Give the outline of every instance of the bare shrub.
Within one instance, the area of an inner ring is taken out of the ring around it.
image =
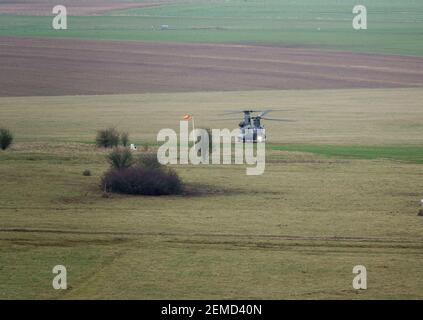
[[[122,146],[127,147],[129,144],[129,133],[127,132],[122,132],[120,136],[120,139]]]
[[[114,128],[109,128],[101,130],[100,129],[97,133],[96,140],[96,145],[99,147],[110,148],[117,147],[119,143],[120,137],[119,132]]]
[[[183,186],[181,181],[176,172],[170,169],[157,169],[145,168],[136,166],[128,168],[111,170],[106,173],[102,179],[102,188],[108,192],[112,192],[135,195],[149,195],[153,196],[179,194],[183,192]]]
[[[5,150],[12,144],[13,140],[13,136],[11,132],[7,129],[3,128],[0,128],[0,149]]]

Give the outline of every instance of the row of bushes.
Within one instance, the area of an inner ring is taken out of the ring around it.
[[[121,145],[126,148],[129,144],[129,134],[126,132],[120,132],[115,128],[106,128],[108,129],[98,130],[96,138],[96,144],[98,147],[111,148],[117,147]],[[0,128],[0,149],[4,150],[8,148],[12,144],[13,140],[13,136],[9,130],[4,128]],[[210,137],[211,137],[211,130],[207,129]],[[212,145],[210,138],[209,144],[210,142],[210,148]]]
[[[109,128],[97,131],[96,141],[96,145],[99,147],[109,148],[113,148],[121,145],[125,147],[129,146],[129,134],[126,132],[119,132],[117,129],[112,127],[113,128]],[[209,127],[205,129],[202,129],[207,131],[209,138],[209,150],[212,150],[213,146],[212,141],[212,131]],[[199,141],[199,137],[197,137],[197,142]]]
[[[134,159],[133,154],[128,148],[117,148],[107,155],[107,159],[112,169],[122,169],[130,167],[134,165],[137,166],[147,168],[159,168],[163,166],[159,162],[155,153],[144,153],[139,155],[137,159]]]
[[[98,130],[96,138],[96,145],[100,147],[111,148],[116,147],[120,144],[125,147],[129,146],[129,134],[126,132],[119,132],[114,128],[109,128],[102,130]],[[5,150],[11,145],[13,141],[13,136],[9,129],[4,128],[0,128],[0,149]]]
[[[127,147],[129,140],[129,135],[126,133],[120,133],[112,127],[108,129],[99,131],[96,139],[97,145],[104,147],[116,147],[107,157],[109,163],[111,167],[102,178],[101,186],[104,191],[121,193],[135,195],[164,195],[179,194],[183,192],[183,185],[181,180],[175,171],[160,164],[155,153],[144,153],[135,159],[132,152]],[[13,143],[13,136],[9,130],[0,127],[0,149],[5,150]],[[90,176],[91,172],[87,170],[82,173],[86,176]],[[121,143],[124,147],[117,147]]]
[[[98,130],[96,138],[96,145],[100,147],[111,148],[116,147],[120,144],[125,147],[129,146],[129,134],[126,132],[119,132],[114,128],[109,128],[102,130]],[[4,128],[0,128],[0,149],[5,150],[12,144],[13,140],[13,135],[8,129]]]
[[[120,132],[115,128],[106,128],[108,129],[99,130],[97,133],[96,140],[96,144],[97,146],[107,148],[111,148],[119,146],[120,144],[126,148],[129,144],[129,134],[126,132]]]

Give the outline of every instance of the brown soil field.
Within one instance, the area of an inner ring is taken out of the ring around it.
[[[416,57],[324,51],[305,48],[291,48],[251,45],[221,44],[194,44],[126,41],[101,41],[70,39],[55,39],[0,37],[0,96],[30,96],[131,93],[208,91],[311,89],[408,87],[418,87],[423,85],[423,58]]]
[[[66,6],[69,15],[90,15],[103,14],[112,10],[125,9],[139,7],[149,7],[171,2],[172,1],[147,1],[139,3],[128,1],[111,0],[107,1],[101,0],[93,0],[81,1],[75,0],[64,3],[59,3],[49,0],[36,0],[32,2],[24,2],[12,3],[10,2],[0,3],[0,14],[31,15],[52,15],[52,8],[59,4],[63,4]]]

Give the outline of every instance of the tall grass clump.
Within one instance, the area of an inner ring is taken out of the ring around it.
[[[129,133],[127,132],[122,132],[120,135],[120,140],[123,147],[125,147],[129,146]]]
[[[96,141],[96,145],[99,147],[110,148],[117,147],[119,144],[120,139],[120,135],[118,131],[114,128],[109,128],[97,131]]]
[[[0,128],[0,149],[5,150],[12,144],[13,140],[13,136],[11,132],[7,129],[3,128]]]
[[[118,169],[129,168],[133,163],[133,156],[131,151],[127,148],[116,148],[111,152],[107,155],[107,159],[112,169]]]

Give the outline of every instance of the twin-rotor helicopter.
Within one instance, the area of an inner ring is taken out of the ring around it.
[[[239,123],[240,133],[238,137],[238,141],[243,142],[248,142],[261,143],[266,141],[266,134],[264,126],[261,124],[261,120],[278,121],[287,122],[291,122],[295,120],[284,119],[270,118],[266,117],[267,114],[272,111],[281,111],[279,110],[269,110],[227,110],[221,115],[225,115],[243,113],[244,117],[242,121]],[[225,118],[222,120],[234,120],[229,118]]]

